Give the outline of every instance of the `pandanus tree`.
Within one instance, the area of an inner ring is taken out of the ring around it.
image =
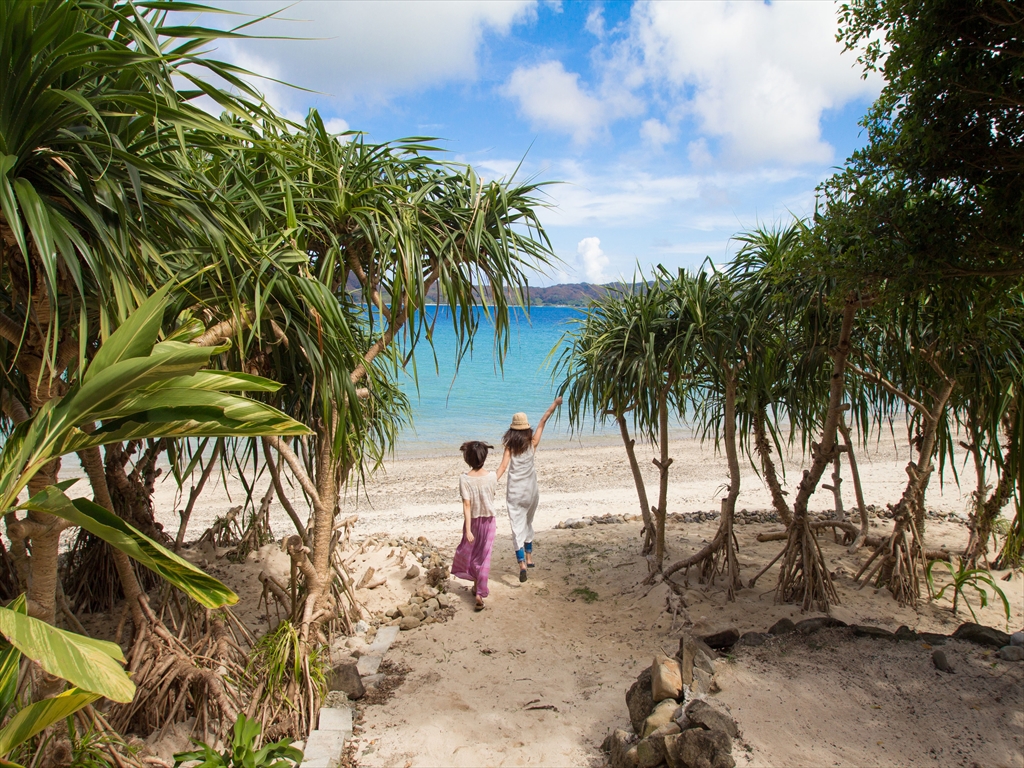
[[[666,551],[665,536],[670,459],[668,433],[670,420],[685,412],[685,381],[693,375],[693,357],[687,351],[694,330],[687,308],[666,290],[667,273],[661,272],[651,282],[634,280],[631,289],[596,302],[565,336],[555,376],[560,378],[559,395],[564,397],[572,429],[582,430],[588,422],[600,423],[612,418],[618,427],[635,484],[644,527],[643,552],[653,574],[662,571]],[[651,504],[635,448],[636,437],[649,442],[658,454],[654,461],[659,471],[658,504]]]

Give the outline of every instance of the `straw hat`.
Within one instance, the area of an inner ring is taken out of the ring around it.
[[[514,413],[510,427],[512,430],[521,430],[530,429],[530,425],[528,419],[527,414],[522,412]]]

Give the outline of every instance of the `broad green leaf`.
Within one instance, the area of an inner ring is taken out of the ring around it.
[[[97,640],[56,628],[42,621],[6,608],[0,608],[0,632],[23,654],[51,674],[62,678],[76,686],[122,703],[131,702],[135,692],[135,686],[119,662],[124,659],[121,650],[116,644]]]
[[[71,715],[75,712],[100,698],[99,694],[73,689],[52,698],[42,700],[29,705],[18,712],[0,732],[0,755],[5,755],[22,743],[31,738],[53,724]]]
[[[161,326],[167,295],[171,287],[169,283],[153,294],[134,311],[128,317],[101,346],[88,368],[83,378],[83,383],[88,383],[98,374],[120,361],[140,357],[146,357],[152,352]]]
[[[215,608],[236,604],[238,596],[223,584],[149,538],[111,512],[85,498],[70,499],[54,486],[49,486],[23,504],[21,508],[54,514],[83,528],[125,553],[145,566],[207,608]]]
[[[0,640],[0,722],[5,717],[9,708],[14,702],[16,696],[21,654],[15,647],[5,640]],[[24,593],[13,600],[8,607],[8,609],[22,614],[26,613],[26,599]]]

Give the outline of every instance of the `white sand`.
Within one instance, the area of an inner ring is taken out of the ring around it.
[[[781,617],[803,618],[795,606],[774,604],[775,568],[730,604],[721,585],[702,585],[690,574],[685,616],[666,614],[667,588],[642,585],[648,569],[640,555],[639,523],[593,526],[580,530],[553,530],[557,521],[607,513],[639,513],[636,495],[621,445],[543,450],[537,460],[542,499],[535,525],[537,566],[526,585],[518,581],[507,522],[500,514],[486,611],[474,613],[467,585],[454,581],[457,610],[450,620],[403,633],[389,655],[412,670],[387,703],[363,707],[364,727],[357,735],[357,761],[367,766],[603,765],[599,744],[613,727],[629,727],[623,694],[655,652],[675,652],[683,623],[690,632],[703,633],[727,627],[763,631]],[[797,646],[788,654],[760,652],[738,654],[717,697],[734,711],[749,747],[734,750],[738,765],[970,765],[1023,766],[1024,666],[996,662],[976,646],[954,645],[950,657],[964,670],[948,680],[931,668],[929,650],[910,643],[894,651],[876,641],[831,642],[839,651],[819,653]],[[394,460],[363,489],[346,499],[346,511],[360,514],[356,539],[381,531],[393,536],[425,536],[451,554],[460,537],[461,513],[456,480],[465,467],[454,450],[449,457]],[[948,602],[922,602],[917,611],[899,606],[888,593],[858,588],[851,579],[868,553],[850,555],[827,534],[819,539],[841,598],[832,614],[844,621],[949,633],[970,615],[951,616]],[[717,511],[727,477],[725,459],[695,441],[674,443],[668,512]],[[898,500],[905,482],[906,451],[899,455],[889,444],[859,456],[867,503],[881,506]],[[754,535],[777,525],[738,526],[741,572],[744,582],[779,552],[782,542],[757,543]],[[717,523],[668,524],[669,563],[696,550],[716,531]],[[401,580],[402,565],[395,563],[386,586],[360,596],[380,611],[402,602],[423,582]],[[963,472],[964,489],[933,482],[928,507],[965,514],[974,475]],[[205,496],[189,533],[192,539],[230,504],[221,487]],[[747,462],[738,508],[767,509],[771,500]],[[929,546],[963,547],[967,528],[952,522],[929,523]],[[251,602],[253,573],[210,562],[210,568]],[[1013,604],[1012,630],[1021,628],[1024,596],[1020,574],[1001,584]],[[158,489],[158,514],[169,530],[176,528],[172,494],[164,482]],[[983,624],[1007,628],[995,605],[978,612]],[[291,524],[275,502],[272,517],[278,537],[290,532]],[[821,490],[812,500],[811,510],[832,508],[832,494]],[[644,456],[652,502],[656,496],[656,477],[649,453]],[[996,679],[1009,692],[1000,698],[976,681]],[[799,459],[790,459],[789,489],[795,489]],[[853,506],[852,482],[843,485],[847,508]],[[872,532],[888,532],[892,522],[878,519]],[[583,600],[586,590],[597,594],[594,603]]]

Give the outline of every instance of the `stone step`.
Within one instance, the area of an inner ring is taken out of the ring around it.
[[[359,658],[356,665],[358,673],[362,677],[376,674],[381,664],[383,659],[382,655],[364,655]]]
[[[351,737],[353,722],[352,710],[347,707],[322,707],[319,714],[318,731],[327,731],[342,732]]]
[[[337,768],[340,764],[346,739],[346,731],[314,730],[310,734],[305,744],[304,758],[301,764],[302,768]]]
[[[370,646],[370,654],[382,656],[386,654],[397,637],[400,630],[398,626],[385,626],[379,628],[375,637],[374,641]]]

